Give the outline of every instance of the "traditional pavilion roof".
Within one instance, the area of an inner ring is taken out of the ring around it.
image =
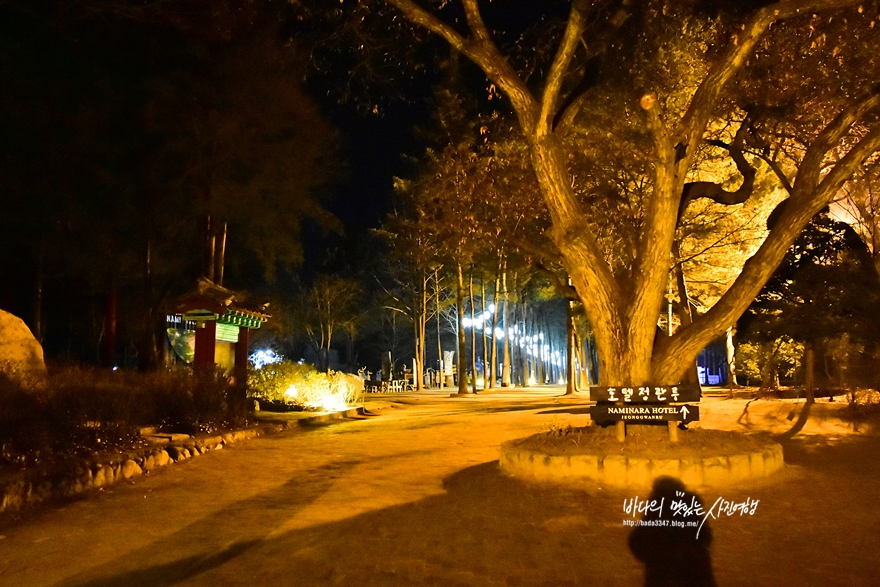
[[[218,285],[202,276],[198,279],[196,289],[180,297],[174,309],[176,313],[181,314],[185,320],[216,320],[221,323],[232,324],[252,328],[257,328],[271,316],[266,312],[268,304],[258,305],[248,300],[246,293],[233,291]]]

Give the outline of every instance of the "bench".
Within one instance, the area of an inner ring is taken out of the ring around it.
[[[381,381],[364,380],[364,393],[400,393],[412,391],[412,386],[408,380],[400,379],[399,380]]]

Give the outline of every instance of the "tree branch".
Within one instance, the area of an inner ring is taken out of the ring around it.
[[[880,150],[880,126],[877,126],[863,138],[842,158],[836,163],[832,169],[822,180],[814,197],[826,203],[830,201],[843,185],[847,181],[852,177],[856,169],[862,165],[872,155]]]
[[[797,197],[801,194],[811,192],[819,182],[827,152],[843,138],[854,124],[866,114],[880,106],[880,84],[877,84],[856,101],[839,113],[837,117],[823,129],[816,139],[809,146],[800,166],[795,181],[793,197]]]
[[[742,271],[730,288],[710,310],[696,319],[692,325],[682,329],[672,337],[659,341],[657,351],[652,362],[652,370],[657,377],[676,377],[670,370],[675,363],[675,357],[689,349],[709,344],[715,337],[720,336],[747,307],[757,295],[804,227],[833,197],[843,184],[866,159],[880,150],[880,125],[858,142],[832,169],[818,186],[814,185],[811,192],[802,187],[795,202],[795,197],[789,198],[790,205],[785,206],[767,238],[755,254],[745,264]],[[796,180],[796,189],[802,183]]]
[[[535,269],[549,278],[553,284],[556,292],[563,297],[570,301],[580,302],[581,301],[574,287],[562,281],[562,280],[557,273],[546,267],[541,263],[537,263],[532,265]]]
[[[726,190],[719,184],[712,182],[692,182],[685,184],[679,206],[678,218],[680,220],[692,199],[707,198],[724,205],[734,205],[744,203],[753,194],[756,171],[745,158],[742,150],[745,134],[748,130],[749,116],[740,125],[732,144],[729,145],[721,141],[707,141],[708,144],[726,149],[729,153],[743,179],[739,188],[732,192]]]
[[[749,153],[765,162],[778,178],[782,186],[790,196],[792,194],[793,188],[789,180],[777,162],[762,153],[754,151],[749,151]]]
[[[517,73],[493,43],[480,15],[476,0],[463,0],[468,26],[475,38],[467,40],[451,27],[411,0],[384,0],[399,9],[407,20],[441,36],[449,42],[451,46],[467,57],[482,69],[486,75],[504,91],[513,104],[524,129],[532,129],[536,123],[538,103]]]
[[[551,132],[559,95],[564,77],[573,58],[580,38],[585,28],[586,19],[583,11],[586,4],[585,0],[575,0],[572,5],[564,34],[555,55],[545,82],[545,86],[541,101],[541,113],[538,121],[537,134],[545,134]]]
[[[729,47],[704,78],[692,99],[690,105],[675,134],[682,139],[687,150],[687,160],[692,156],[708,122],[718,98],[726,84],[741,67],[761,37],[773,22],[814,12],[849,7],[858,4],[861,0],[780,0],[780,1],[757,10],[733,38]]]

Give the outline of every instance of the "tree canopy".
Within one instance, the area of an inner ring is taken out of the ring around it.
[[[848,0],[784,0],[722,8],[711,2],[553,2],[531,12],[467,0],[428,5],[409,0],[385,0],[409,22],[442,38],[484,72],[492,95],[503,97],[516,115],[552,225],[550,235],[591,322],[599,349],[601,378],[608,384],[676,383],[698,352],[735,322],[774,272],[800,231],[880,148],[878,60],[866,47],[877,41],[877,8]],[[754,195],[758,168],[771,171],[789,198],[777,224],[770,230],[730,285],[710,309],[670,337],[655,337],[683,212],[692,201],[706,198],[725,205],[740,205]],[[699,166],[714,150],[731,158],[736,172],[727,177],[705,177]],[[602,181],[591,183],[589,171],[604,168],[618,174],[601,173]],[[632,212],[616,222],[602,219],[624,210]]]

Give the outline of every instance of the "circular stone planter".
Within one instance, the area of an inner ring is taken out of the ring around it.
[[[539,446],[529,441],[541,435],[509,441],[502,444],[500,450],[501,469],[515,476],[540,480],[566,482],[590,481],[602,486],[625,488],[650,488],[656,477],[667,476],[678,478],[688,487],[716,487],[769,476],[784,467],[782,446],[772,441],[759,441],[745,452],[720,456],[711,454],[711,447],[702,454],[695,454],[692,448],[686,457],[647,457],[636,454],[614,454],[606,447],[598,446],[593,449],[588,444],[575,451],[560,452],[555,446]]]

